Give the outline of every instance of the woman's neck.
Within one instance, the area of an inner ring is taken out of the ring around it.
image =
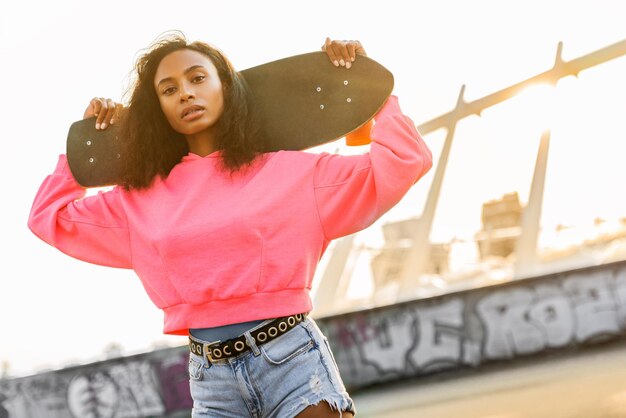
[[[188,146],[190,152],[200,156],[204,157],[212,153],[217,150],[215,144],[215,136],[211,129],[185,136]]]

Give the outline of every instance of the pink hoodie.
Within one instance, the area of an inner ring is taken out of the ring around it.
[[[64,155],[60,155],[56,170],[45,179],[34,200],[28,224],[33,233],[66,254],[91,263],[135,270],[152,301],[164,311],[164,333],[186,335],[189,328],[204,328],[306,312],[313,308],[309,293],[316,267],[330,241],[366,228],[397,203],[415,182],[431,168],[432,156],[410,119],[402,114],[396,97],[392,96],[375,118],[370,153],[348,156],[289,151],[262,154],[247,171],[232,176],[218,168],[219,150],[205,157],[189,154],[174,168],[166,179],[159,179],[147,190],[127,191],[119,187],[87,197],[83,188],[73,179]]]

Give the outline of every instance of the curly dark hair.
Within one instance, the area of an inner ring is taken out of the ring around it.
[[[225,55],[217,48],[206,43],[197,41],[190,43],[182,32],[174,31],[161,36],[138,59],[135,66],[135,80],[129,89],[130,97],[128,105],[119,122],[120,137],[124,139],[123,143],[125,159],[124,175],[121,185],[127,189],[140,189],[149,187],[157,175],[166,178],[172,169],[189,151],[184,135],[177,132],[170,126],[162,110],[154,85],[154,78],[158,67],[163,58],[173,52],[184,49],[196,51],[207,56],[216,67],[224,90],[224,110],[220,118],[216,123],[216,149],[221,150],[222,167],[233,174],[248,165],[261,153],[263,148],[260,128],[251,104],[248,87],[240,73],[236,71]]]

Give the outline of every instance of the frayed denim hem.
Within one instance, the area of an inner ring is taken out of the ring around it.
[[[356,411],[353,402],[350,398],[340,396],[339,394],[332,394],[329,396],[320,398],[313,402],[303,397],[300,403],[293,408],[291,412],[291,418],[296,416],[310,406],[315,406],[322,402],[327,402],[331,410],[339,412],[340,418],[343,418],[343,412],[350,412],[356,417]]]

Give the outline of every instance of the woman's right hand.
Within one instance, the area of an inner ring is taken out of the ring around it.
[[[84,119],[96,116],[96,122],[95,129],[106,129],[108,125],[113,125],[120,114],[119,112],[123,109],[123,105],[115,102],[112,99],[97,97],[92,99],[84,113],[83,118]]]

